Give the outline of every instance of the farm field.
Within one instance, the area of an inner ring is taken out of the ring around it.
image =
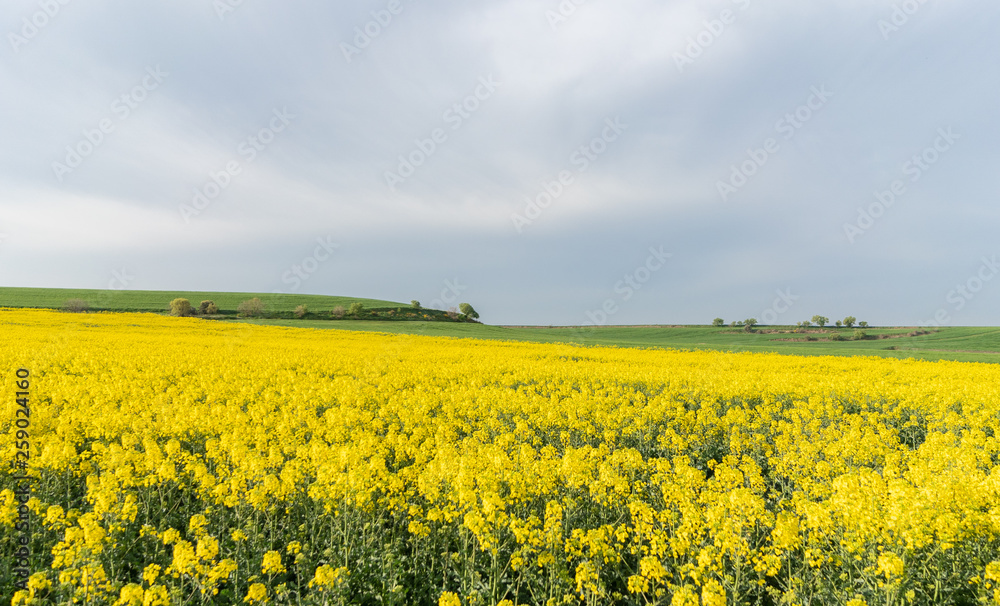
[[[330,328],[363,331],[485,339],[512,340],[546,343],[575,343],[590,345],[648,348],[672,348],[696,350],[771,352],[795,355],[850,355],[1000,363],[1000,327],[958,327],[922,328],[906,327],[868,328],[864,331],[872,337],[885,335],[893,338],[872,338],[858,341],[851,339],[855,329],[834,329],[827,327],[828,332],[793,333],[794,327],[763,327],[752,334],[728,327],[697,326],[506,327],[477,324],[430,322],[391,322],[343,320],[339,322],[271,320],[244,320],[251,323],[293,327]],[[832,331],[839,332],[846,339],[842,341],[827,341]],[[805,341],[805,336],[815,336],[817,341]],[[765,332],[778,329],[786,332]],[[908,336],[917,332],[924,334]]]
[[[693,606],[735,604],[986,604],[1000,601],[1000,365],[977,363],[605,347],[265,326],[143,314],[73,314],[39,310],[0,310],[1,459],[28,462],[24,470],[5,464],[0,475],[0,593],[13,604],[425,604],[429,605],[606,604]],[[27,494],[21,471],[34,478]]]
[[[289,327],[355,330],[405,334],[607,346],[728,351],[772,352],[796,355],[872,355],[886,357],[1000,363],[1000,327],[870,327],[864,329],[869,338],[853,341],[854,329],[826,327],[826,333],[814,326],[804,333],[793,332],[794,326],[763,326],[749,334],[738,328],[701,325],[675,326],[574,326],[558,327],[524,326],[515,327],[448,321],[443,311],[424,309],[417,313],[432,315],[433,321],[405,319],[401,313],[396,319],[331,320],[328,313],[337,306],[348,308],[352,302],[360,302],[365,308],[383,316],[397,309],[407,313],[413,311],[408,304],[364,298],[287,294],[167,291],[130,291],[18,288],[0,288],[0,307],[61,309],[69,298],[88,300],[94,310],[165,313],[171,300],[178,297],[188,298],[195,305],[206,299],[213,300],[228,317],[220,320]],[[237,304],[254,296],[265,301],[267,310],[283,317],[238,320],[235,316]],[[308,305],[311,314],[304,319],[292,319],[292,311],[300,304]],[[831,342],[828,337],[836,331],[845,340]]]
[[[188,298],[196,307],[201,300],[213,300],[222,312],[235,314],[239,302],[255,297],[266,301],[268,308],[275,311],[292,312],[298,304],[305,304],[318,312],[328,312],[337,306],[348,307],[351,303],[360,302],[367,308],[395,308],[406,304],[375,299],[316,295],[221,292],[86,289],[0,287],[0,307],[16,307],[61,309],[68,299],[81,299],[90,303],[93,310],[165,313],[169,308],[169,302],[175,298]]]

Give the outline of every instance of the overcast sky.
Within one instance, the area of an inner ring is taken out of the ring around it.
[[[0,20],[0,284],[10,286],[301,292],[379,298],[448,308],[466,300],[493,324],[708,323],[713,317],[790,324],[821,314],[836,319],[852,314],[875,325],[997,325],[1000,306],[1000,111],[1000,5],[995,0],[667,1],[629,0],[369,1],[165,0],[161,1],[3,0]]]

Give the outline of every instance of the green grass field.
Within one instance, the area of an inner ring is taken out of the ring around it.
[[[790,327],[763,326],[751,334],[732,327],[693,326],[517,327],[511,327],[444,321],[323,320],[303,319],[223,320],[303,328],[356,330],[404,334],[543,342],[567,342],[591,345],[769,352],[803,355],[873,355],[886,357],[1000,363],[1000,327],[949,327],[926,329],[910,327],[877,327],[864,329],[870,339],[852,340],[854,329],[826,327],[826,332],[797,333]],[[337,306],[347,307],[358,300],[368,309],[410,308],[408,304],[381,300],[315,295],[280,295],[244,293],[159,291],[119,291],[16,288],[0,287],[0,307],[62,308],[68,298],[82,298],[97,310],[165,313],[170,300],[177,297],[188,298],[195,306],[203,299],[213,299],[223,313],[234,314],[239,302],[257,296],[266,302],[268,310],[287,314],[300,304],[306,304],[313,313],[328,312]],[[846,337],[843,341],[827,340],[834,331]]]
[[[196,308],[202,300],[214,300],[221,313],[235,314],[239,302],[258,296],[266,303],[268,310],[283,312],[293,311],[297,305],[304,304],[313,312],[328,312],[337,306],[349,307],[353,302],[360,302],[367,308],[386,308],[409,307],[409,304],[373,299],[319,295],[183,291],[159,291],[33,288],[0,287],[0,307],[21,307],[61,309],[68,299],[81,299],[88,302],[92,311],[121,311],[166,312],[169,308],[169,302],[175,298],[187,298]]]

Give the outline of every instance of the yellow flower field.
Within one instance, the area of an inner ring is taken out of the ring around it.
[[[142,314],[78,314],[0,309],[0,479],[0,594],[12,604],[505,604],[844,604],[1000,604],[1000,366],[876,358],[814,357],[584,347],[249,326]],[[30,499],[18,478],[19,449],[29,455]],[[30,424],[18,401],[27,384]],[[18,564],[27,552],[31,576]]]

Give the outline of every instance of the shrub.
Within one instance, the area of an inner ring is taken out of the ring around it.
[[[724,325],[724,320],[721,318],[714,318],[712,322],[712,326],[720,327]]]
[[[354,316],[359,316],[362,312],[364,307],[361,302],[354,302],[349,306],[348,313]]]
[[[295,318],[301,319],[307,314],[308,310],[306,305],[302,304],[296,307],[294,311]]]
[[[835,322],[835,326],[838,327],[838,328],[843,326],[842,321],[838,320]]]
[[[189,300],[185,298],[176,298],[170,302],[170,315],[175,316],[187,316],[192,314],[192,307]]]
[[[843,341],[844,339],[843,335],[840,334],[835,332],[829,336],[829,340],[834,341]]]
[[[342,319],[345,314],[345,310],[343,306],[339,306],[334,307],[331,314],[334,319]]]
[[[458,312],[456,308],[455,307],[451,307],[446,313],[446,315],[449,319],[454,320],[458,320]]]
[[[474,320],[478,319],[480,316],[469,303],[460,303],[459,309],[463,315],[467,318]]]
[[[854,332],[853,337],[854,340],[862,340],[866,339],[868,335],[865,331],[860,329],[856,329]]]
[[[218,313],[218,308],[214,302],[210,300],[205,300],[200,303],[199,309],[199,313],[203,315],[213,315]]]
[[[255,297],[249,300],[246,300],[240,303],[237,308],[238,315],[241,317],[258,317],[262,315],[264,310],[264,304],[259,298]]]
[[[419,301],[415,300],[411,300],[410,304],[413,309],[421,309],[421,305]]]
[[[67,300],[64,306],[65,310],[70,312],[79,313],[85,312],[89,309],[89,305],[87,301],[77,298]]]

